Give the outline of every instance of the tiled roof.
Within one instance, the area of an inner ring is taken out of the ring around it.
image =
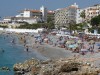
[[[62,8],[62,10],[66,10],[68,8]]]
[[[69,6],[69,8],[76,8],[78,7],[71,5],[73,6]]]
[[[42,11],[38,10],[36,10],[30,9],[24,9],[26,10],[21,10],[21,12],[25,11],[29,11],[34,13],[38,13]],[[49,9],[48,14],[53,14],[54,12],[55,11],[50,11]]]
[[[48,11],[48,14],[54,14],[54,11]]]
[[[32,12],[36,12],[37,13],[41,11],[39,10],[29,10]]]
[[[40,10],[36,10],[30,9],[24,9],[26,10],[22,10],[19,12],[29,11],[38,13],[39,11],[40,13]]]

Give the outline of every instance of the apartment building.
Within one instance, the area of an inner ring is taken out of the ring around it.
[[[76,24],[82,23],[83,22],[83,18],[81,16],[82,11],[83,13],[83,9],[78,8],[77,10],[76,17]]]
[[[55,26],[58,27],[66,26],[68,20],[68,16],[67,12],[68,14],[67,10],[68,12],[67,8],[63,8],[65,9],[57,9],[55,12],[54,16],[55,22]],[[66,13],[66,14],[65,15],[65,13]]]
[[[96,4],[96,5],[88,7],[84,9],[85,11],[85,19],[86,21],[90,21],[93,17],[98,16],[100,13],[100,4]]]
[[[32,9],[25,9],[20,11],[18,15],[11,17],[4,17],[3,21],[1,22],[5,23],[6,20],[6,23],[13,22],[14,23],[15,22],[19,23],[20,22],[26,22],[30,24],[41,22],[47,22],[47,17],[50,16],[48,17],[53,17],[54,13],[54,11],[47,10],[47,7],[46,9],[44,6],[40,7],[40,10]]]
[[[47,22],[47,13],[48,13],[48,11],[47,8],[45,8],[44,6],[40,7],[40,10],[37,10],[35,9],[34,11],[33,9],[25,9],[25,10],[20,11],[20,13],[18,15],[16,15],[16,18],[20,18],[20,21],[22,19],[22,21],[30,20],[30,22],[29,23],[32,23],[32,22],[34,23],[34,22],[36,23],[40,21],[40,22]],[[36,20],[34,21],[34,20]],[[36,21],[36,22],[35,21]]]
[[[55,10],[55,15],[54,13],[55,18],[54,16],[55,20],[55,27],[68,27],[70,23],[74,23],[73,24],[77,23],[81,23],[82,22],[82,18],[80,17],[80,13],[83,11],[79,9],[77,4],[75,2],[74,5],[72,5],[68,7]]]

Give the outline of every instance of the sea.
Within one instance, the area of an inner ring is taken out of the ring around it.
[[[25,49],[23,45],[21,44],[19,44],[18,37],[14,35],[4,34],[0,34],[0,68],[5,66],[10,68],[10,71],[1,71],[0,69],[0,75],[14,75],[13,66],[15,63],[20,63],[21,61],[21,63],[25,61],[26,60],[30,60],[28,59],[35,58],[40,60],[44,60],[47,59],[47,58],[43,56],[35,50],[33,49],[34,50],[29,50],[29,52],[25,51]],[[15,43],[13,43],[11,42],[13,38],[14,40],[15,38]],[[4,52],[2,52],[3,49]]]

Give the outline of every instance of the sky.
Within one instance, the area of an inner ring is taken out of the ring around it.
[[[38,9],[39,10],[42,5],[44,6],[49,10],[55,10],[59,8],[64,8],[71,5],[75,3],[79,5],[79,8],[83,8],[97,4],[100,4],[100,0],[0,0],[0,16],[1,18],[7,16],[14,16],[18,14],[18,11],[22,10],[26,8],[27,9]]]

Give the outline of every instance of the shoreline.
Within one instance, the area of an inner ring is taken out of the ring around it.
[[[94,64],[95,67],[99,67],[100,62],[99,58],[100,60],[99,56],[100,58],[100,53],[93,53],[95,54],[88,53],[85,55],[84,56],[79,54],[80,53],[73,53],[72,51],[68,50],[67,50],[64,48],[60,48],[57,46],[51,45],[47,43],[44,43],[41,45],[37,43],[36,45],[35,40],[35,38],[31,35],[35,35],[34,34],[30,35],[32,34],[17,33],[11,33],[11,35],[15,35],[18,37],[16,38],[21,38],[22,36],[22,39],[25,35],[25,39],[27,43],[25,44],[29,46],[29,51],[33,52],[36,51],[37,52],[44,57],[45,57],[49,58],[45,60],[49,60],[48,59],[54,60],[64,58],[70,58],[76,56],[81,58],[79,59],[85,61],[83,62],[88,62],[92,64]],[[22,43],[19,43],[24,46],[24,40],[22,40]],[[20,41],[20,39],[18,40]]]
[[[35,44],[35,38],[31,36],[33,35],[27,34],[29,35],[22,33],[17,33],[13,32],[13,34],[12,33],[10,34],[18,36],[16,37],[19,38],[19,42],[20,42],[20,38],[25,36],[26,38],[24,39],[29,41],[28,42],[26,45],[28,45],[30,47],[30,51],[33,51],[34,50],[38,52],[42,55],[49,58],[54,58],[52,59],[56,58],[55,59],[60,57],[61,58],[68,57],[76,55],[79,55],[79,53],[73,53],[72,51],[68,50],[67,50],[64,48],[60,48],[56,46],[50,45],[46,43],[41,44],[43,45],[37,44]],[[83,56],[81,54],[80,56],[85,58],[93,56],[92,55],[92,54],[89,53]],[[23,41],[19,44],[24,45],[24,40],[21,40]],[[93,54],[95,58],[96,54],[98,54],[99,57],[99,55],[100,54],[96,53],[94,54]],[[36,33],[35,33],[36,35],[38,34]],[[5,33],[7,33],[6,31]],[[1,31],[1,33],[2,33],[2,32]],[[34,34],[34,33],[33,32],[33,34]],[[23,35],[22,36],[22,34],[23,34]],[[88,55],[90,56],[87,56]]]

